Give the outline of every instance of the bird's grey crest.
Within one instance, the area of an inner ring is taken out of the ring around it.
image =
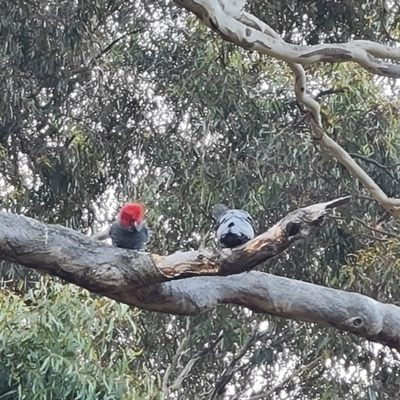
[[[230,209],[222,204],[216,204],[213,209],[212,211],[212,215],[216,222],[218,220],[225,212],[229,210]]]

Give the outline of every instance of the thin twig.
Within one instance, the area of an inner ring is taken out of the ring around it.
[[[311,369],[312,368],[322,359],[322,355],[306,365],[302,365],[298,368],[290,375],[284,379],[281,383],[277,384],[271,389],[262,394],[260,394],[250,397],[250,399],[248,400],[259,400],[264,398],[267,399],[276,391],[283,388],[284,385],[303,373],[304,372]]]
[[[399,43],[400,41],[400,40],[392,36],[388,30],[386,24],[386,14],[388,14],[388,12],[386,9],[386,0],[381,0],[381,7],[382,9],[380,21],[384,32],[389,39],[395,42]]]
[[[323,245],[325,248],[325,250],[330,248],[336,246],[343,244],[347,244],[349,240],[355,239],[358,238],[363,238],[372,240],[377,241],[386,241],[386,239],[383,239],[375,236],[363,234],[354,234],[342,240],[331,243],[327,243]]]
[[[394,164],[390,166],[386,166],[381,164],[375,160],[374,159],[363,156],[356,153],[348,153],[351,157],[360,159],[366,162],[372,163],[385,172],[394,180],[400,183],[398,179],[389,171],[389,169],[400,166],[400,163]]]
[[[164,397],[164,398],[168,398],[169,392],[168,382],[172,371],[176,368],[179,359],[189,342],[191,333],[190,331],[191,329],[191,319],[189,316],[187,319],[186,327],[186,331],[187,333],[185,337],[180,344],[175,354],[172,359],[170,364],[167,369],[165,373],[162,386],[162,390]]]
[[[315,100],[317,100],[321,97],[327,95],[334,94],[343,93],[348,89],[346,88],[342,88],[336,89],[332,88],[330,89],[321,91],[315,96]]]
[[[320,123],[320,117],[318,113],[315,120],[313,113],[309,112],[309,121],[312,132],[314,136],[325,149],[327,150],[342,164],[361,182],[371,195],[373,197],[392,215],[398,219],[400,218],[400,199],[393,198],[389,198],[383,191],[374,181],[355,161],[342,147],[327,135],[324,132]]]
[[[205,348],[201,351],[188,362],[174,382],[171,386],[170,390],[176,390],[180,387],[182,383],[189,375],[191,371],[191,370],[198,360],[203,357],[214,349],[223,338],[223,331],[221,331],[221,332],[217,338],[210,346]]]
[[[107,53],[119,42],[127,37],[127,36],[143,32],[146,29],[144,28],[141,28],[134,30],[126,33],[120,37],[114,40],[110,43],[100,52],[96,55],[89,64],[90,64],[94,61],[93,60],[97,60]]]
[[[388,236],[389,237],[395,238],[399,240],[400,240],[400,235],[399,235],[385,231],[378,229],[374,228],[370,226],[359,218],[355,217],[354,220],[361,224],[368,229],[379,234]]]
[[[209,399],[212,400],[216,399],[225,389],[226,386],[230,381],[234,373],[234,368],[236,365],[243,357],[252,346],[257,340],[259,336],[259,329],[260,323],[257,323],[253,329],[251,335],[243,346],[237,354],[232,360],[229,365],[225,370],[216,383],[214,388],[211,393]]]

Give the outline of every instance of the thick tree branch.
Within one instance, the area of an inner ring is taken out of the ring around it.
[[[382,343],[400,351],[400,307],[391,304],[381,303],[361,294],[333,289],[317,285],[255,271],[225,277],[199,277],[189,278],[182,281],[172,281],[142,289],[135,294],[135,303],[141,308],[178,314],[195,315],[210,309],[220,304],[234,304],[246,307],[256,312],[260,312],[304,322],[311,322],[334,327],[340,330],[350,332],[374,342]]]
[[[368,297],[258,272],[241,273],[282,252],[297,240],[302,239],[319,227],[327,210],[347,202],[349,196],[328,202],[314,205],[297,210],[289,214],[266,232],[239,248],[233,250],[180,252],[164,257],[112,247],[67,228],[56,225],[47,225],[27,217],[4,213],[0,213],[0,259],[16,262],[30,268],[43,271],[85,288],[91,291],[143,309],[182,315],[195,315],[221,304],[234,304],[247,307],[252,310],[302,321],[314,322],[335,327],[400,350],[400,308],[393,305],[380,303]]]
[[[350,156],[343,148],[323,132],[319,105],[317,101],[307,94],[306,77],[303,67],[319,62],[342,62],[355,61],[370,73],[396,78],[400,77],[400,65],[386,62],[380,59],[400,60],[400,48],[394,48],[369,41],[360,40],[339,44],[327,44],[311,46],[303,46],[288,44],[270,27],[253,15],[244,11],[245,0],[228,1],[222,0],[175,0],[175,2],[198,16],[203,23],[213,29],[224,39],[234,43],[247,50],[253,50],[286,61],[291,69],[295,77],[295,89],[296,99],[310,111],[311,130],[315,138],[319,140],[320,145],[325,149],[347,168],[351,174],[359,180],[377,202],[396,218],[400,218],[400,199],[389,198],[359,165]]]
[[[108,295],[129,292],[134,288],[160,283],[175,278],[182,278],[199,275],[229,275],[248,271],[285,250],[296,241],[306,237],[319,226],[327,210],[349,202],[350,196],[349,196],[299,209],[290,213],[266,232],[243,245],[237,248],[218,251],[203,250],[199,251],[177,252],[167,256],[151,255],[146,253],[114,248],[67,228],[57,225],[47,225],[33,219],[22,216],[4,213],[0,213],[0,259],[16,262],[25,266],[43,271],[96,292]]]
[[[311,130],[315,138],[319,140],[319,144],[339,161],[343,165],[347,168],[349,172],[361,182],[375,200],[391,214],[396,218],[400,218],[400,200],[388,197],[373,180],[356,162],[343,148],[327,135],[323,132],[320,111],[320,107],[317,101],[307,94],[307,85],[305,72],[303,66],[299,64],[288,63],[295,77],[295,91],[296,99],[302,104],[309,109],[311,115],[309,119]],[[250,14],[243,12],[239,18],[243,23],[252,25],[266,34],[278,41],[282,41],[278,34],[270,27]]]
[[[255,21],[255,17],[248,13],[244,13],[240,7],[231,10],[229,1],[207,0],[175,0],[176,3],[197,15],[203,23],[217,32],[226,40],[230,41],[248,50],[253,50],[293,64],[299,64],[303,66],[308,66],[320,62],[345,62],[352,61],[357,63],[371,73],[396,78],[400,77],[400,65],[392,64],[381,59],[400,60],[400,49],[394,48],[377,43],[363,40],[357,40],[352,42],[337,44],[326,44],[309,46],[293,45],[273,37],[267,32],[263,31]],[[243,23],[243,15],[247,16],[252,23]]]
[[[330,325],[342,330],[352,332],[370,340],[386,344],[400,350],[400,308],[392,305],[380,303],[362,295],[345,292],[258,272],[238,273],[249,269],[283,251],[293,242],[306,236],[319,226],[326,210],[349,201],[349,197],[311,206],[292,212],[268,231],[238,249],[218,252],[183,252],[164,257],[110,247],[70,229],[55,225],[47,225],[26,217],[0,212],[0,258],[18,263],[62,278],[94,292],[143,309],[185,315],[194,315],[225,303],[241,305],[256,311],[298,320]],[[237,274],[230,276],[201,276],[181,279],[194,274],[221,275]]]

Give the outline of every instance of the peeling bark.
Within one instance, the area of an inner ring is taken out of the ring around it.
[[[291,319],[328,325],[400,350],[400,308],[393,305],[380,303],[368,297],[250,270],[259,264],[281,253],[296,241],[308,236],[314,231],[321,228],[324,216],[329,209],[348,203],[350,196],[302,208],[292,212],[267,231],[238,248],[216,251],[206,250],[175,253],[167,256],[163,256],[116,248],[67,228],[57,225],[48,225],[27,217],[0,212],[0,259],[14,262],[61,278],[96,293],[142,309],[182,315],[195,315],[221,304],[234,304],[247,307],[252,310]]]

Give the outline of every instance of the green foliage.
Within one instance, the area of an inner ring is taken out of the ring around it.
[[[68,285],[63,285],[52,280],[42,278],[35,289],[31,289],[25,294],[17,294],[4,290],[0,292],[0,301],[2,305],[0,312],[0,397],[10,399],[130,399],[134,398],[153,399],[157,398],[156,393],[152,393],[150,380],[145,393],[141,393],[140,388],[147,384],[140,370],[132,368],[135,359],[141,354],[140,341],[136,326],[137,314],[130,310],[128,306],[103,298],[93,299],[87,291]]]
[[[148,2],[135,0],[61,2],[37,0],[29,1],[0,1],[0,208],[68,226],[90,234],[93,227],[102,228],[115,214],[118,203],[139,198],[148,205],[147,220],[156,234],[148,249],[160,253],[212,245],[210,209],[217,202],[243,207],[252,213],[261,232],[294,208],[352,193],[353,201],[312,240],[298,244],[260,269],[276,274],[338,288],[361,292],[383,301],[395,302],[398,297],[397,248],[392,242],[377,244],[367,229],[354,221],[355,216],[392,230],[400,228],[346,171],[312,140],[302,110],[294,100],[292,75],[284,63],[246,51],[224,41],[171,1]],[[14,398],[38,396],[53,398],[90,398],[92,392],[99,398],[158,398],[166,371],[187,334],[188,342],[167,382],[171,385],[190,362],[196,359],[189,374],[171,394],[180,399],[205,399],[230,364],[240,353],[256,323],[262,321],[268,332],[239,359],[224,396],[246,398],[270,389],[303,364],[316,363],[272,394],[269,398],[308,399],[388,399],[396,396],[400,374],[395,366],[398,359],[387,349],[376,349],[358,338],[326,328],[255,314],[243,308],[225,306],[193,318],[189,328],[186,318],[142,312],[139,316],[106,299],[91,298],[86,292],[52,282],[36,284],[40,275],[9,263],[1,263],[0,275],[7,289],[0,292],[2,303],[0,365],[0,388]],[[376,79],[354,64],[313,65],[307,72],[309,91],[320,98],[326,131],[351,153],[388,195],[399,197],[399,90],[388,79]],[[249,1],[249,10],[276,29],[289,42],[310,44],[362,38],[393,44],[388,34],[399,37],[399,19],[396,7],[387,2],[385,10],[372,1]]]

